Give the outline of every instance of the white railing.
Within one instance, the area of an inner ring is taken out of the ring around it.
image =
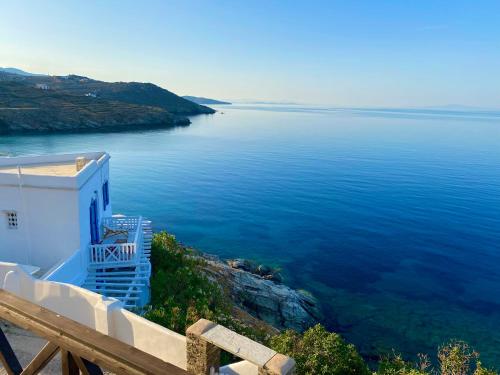
[[[132,233],[134,237],[132,242],[120,243],[98,244],[90,245],[89,249],[90,257],[90,264],[125,263],[138,263],[142,256],[143,246],[142,217],[111,217],[109,218],[104,218],[101,223],[103,228],[105,227],[114,230],[125,230],[129,232],[128,236],[130,239],[130,233]]]

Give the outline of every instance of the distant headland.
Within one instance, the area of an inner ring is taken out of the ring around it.
[[[203,97],[189,96],[181,96],[185,99],[200,105],[229,105],[233,103],[217,100]]]
[[[151,83],[129,82],[105,82],[78,75],[56,76],[33,74],[14,68],[0,68],[0,133],[75,131],[91,130],[96,131],[106,131],[181,126],[189,125],[190,121],[187,116],[216,113],[213,109],[190,101]]]

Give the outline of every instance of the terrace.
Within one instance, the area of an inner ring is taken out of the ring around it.
[[[142,217],[110,217],[108,218],[103,218],[101,224],[101,236],[102,240],[97,244],[89,245],[90,265],[98,265],[107,267],[114,266],[132,266],[137,264],[144,255],[143,242]]]

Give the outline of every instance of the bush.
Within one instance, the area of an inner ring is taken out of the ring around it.
[[[227,316],[230,311],[230,305],[220,288],[209,280],[200,269],[203,264],[203,260],[197,257],[193,257],[189,252],[176,241],[175,237],[165,232],[161,232],[154,236],[152,244],[151,262],[153,267],[151,281],[151,305],[145,314],[146,318],[163,326],[185,335],[185,329],[201,318],[218,321],[221,316]]]
[[[438,351],[438,358],[442,375],[469,375],[472,362],[478,358],[478,354],[463,341],[451,341],[451,342],[440,347]]]
[[[393,354],[390,356],[383,357],[379,363],[379,367],[376,375],[477,375],[498,375],[495,371],[483,367],[479,359],[479,354],[475,351],[464,341],[453,340],[448,343],[440,347],[437,354],[439,369],[434,371],[430,369],[430,363],[425,355],[419,355],[420,361],[416,364],[404,361],[400,354]]]
[[[293,330],[288,330],[281,334],[273,337],[270,341],[270,346],[276,351],[287,355],[295,359],[297,366],[297,374],[306,375],[348,375],[369,374],[367,366],[352,344],[346,343],[338,334],[329,332],[321,325],[319,324],[307,330],[302,336]]]
[[[420,360],[418,364],[414,364],[410,362],[405,361],[400,354],[393,353],[389,356],[384,356],[379,362],[379,366],[376,375],[425,375],[430,374],[426,371],[430,366],[427,356],[423,355],[419,356]]]

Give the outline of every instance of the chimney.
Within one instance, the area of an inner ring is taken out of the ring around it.
[[[81,169],[85,168],[84,167],[87,163],[87,161],[85,157],[77,157],[76,160],[76,170],[78,173]]]

